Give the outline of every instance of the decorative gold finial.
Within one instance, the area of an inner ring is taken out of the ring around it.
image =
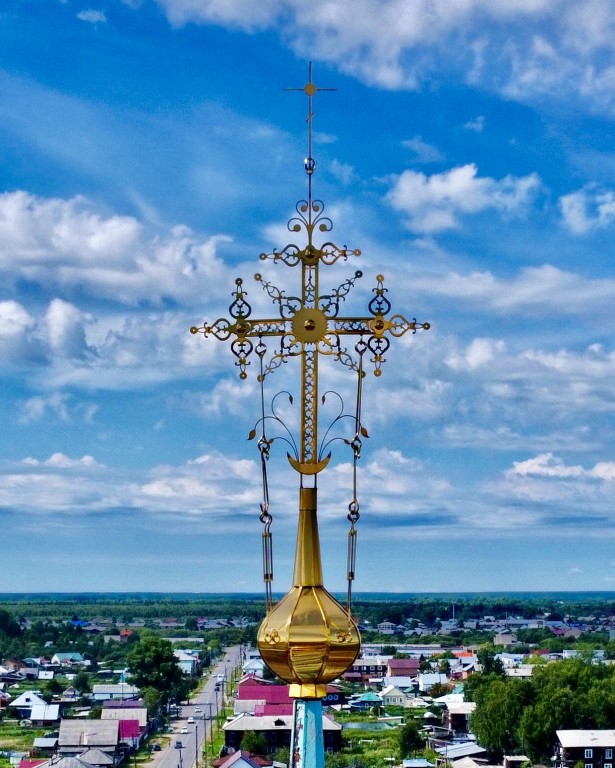
[[[294,234],[305,232],[307,242],[303,249],[294,243],[259,256],[263,260],[300,268],[301,278],[299,295],[289,295],[257,273],[255,279],[277,307],[277,317],[254,318],[241,279],[237,279],[229,309],[230,319],[220,318],[211,324],[191,328],[191,332],[230,341],[240,378],[245,379],[253,351],[258,356],[261,409],[259,446],[263,478],[263,500],[260,519],[263,523],[263,565],[268,613],[258,632],[258,646],[265,662],[275,673],[291,684],[291,695],[304,699],[320,698],[326,692],[326,684],[347,670],[360,649],[360,635],[350,613],[351,584],[355,573],[356,529],[359,511],[356,489],[356,463],[360,455],[361,438],[368,435],[361,422],[361,390],[365,356],[374,364],[374,375],[379,376],[391,338],[429,328],[429,324],[406,319],[402,314],[392,314],[383,275],[378,275],[366,316],[342,316],[342,304],[362,274],[359,270],[327,294],[320,291],[320,268],[360,254],[360,250],[336,245],[330,241],[318,244],[314,236],[329,233],[333,227],[320,200],[312,200],[312,175],[316,164],[312,156],[313,97],[318,91],[335,89],[315,87],[309,63],[309,82],[301,89],[308,97],[308,157],[304,163],[308,174],[308,199],[299,201],[287,228]],[[317,515],[317,475],[327,467],[331,454],[327,452],[333,439],[342,439],[354,452],[353,498],[349,506],[348,577],[348,605],[345,609],[323,587]],[[298,530],[292,590],[275,606],[271,606],[272,563],[269,503],[266,470],[270,449],[275,439],[267,436],[265,426],[271,424],[283,427],[290,465],[300,474]],[[319,398],[319,358],[329,356],[355,372],[358,380],[353,440],[331,437],[330,431],[348,416],[340,411],[319,443],[319,405],[325,398]],[[295,356],[301,361],[300,435],[297,441],[271,404],[271,415],[264,413],[264,383],[267,376]],[[249,435],[256,438],[256,427]],[[266,348],[273,341],[273,350]]]

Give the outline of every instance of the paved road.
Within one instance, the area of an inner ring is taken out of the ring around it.
[[[226,650],[223,659],[213,666],[202,691],[187,705],[182,705],[180,718],[174,719],[172,723],[173,730],[169,747],[157,753],[152,753],[152,761],[150,765],[154,768],[197,768],[196,756],[198,753],[198,768],[205,768],[206,763],[210,764],[218,755],[212,755],[209,746],[211,742],[211,728],[214,723],[213,719],[223,704],[222,697],[225,690],[225,683],[233,670],[240,665],[241,651],[240,646],[234,646]],[[202,745],[207,738],[208,747],[206,761],[202,756]],[[181,749],[175,748],[178,741],[182,745]],[[187,733],[180,732],[187,729]],[[194,722],[189,723],[190,718]]]

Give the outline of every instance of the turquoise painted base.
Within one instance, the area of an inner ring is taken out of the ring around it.
[[[291,744],[291,768],[324,768],[324,749],[322,704],[320,699],[311,700],[301,699],[296,699],[294,703],[293,716],[293,728]]]

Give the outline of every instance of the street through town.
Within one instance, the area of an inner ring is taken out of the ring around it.
[[[210,668],[203,690],[188,704],[182,705],[180,717],[173,719],[171,737],[168,748],[152,753],[151,768],[202,768],[211,764],[217,756],[212,753],[213,746],[212,731],[216,727],[215,722],[216,715],[223,707],[227,684],[233,670],[241,664],[241,646],[234,646],[225,650],[223,658]],[[203,746],[206,741],[207,749],[203,751]],[[189,718],[195,722],[188,722]]]

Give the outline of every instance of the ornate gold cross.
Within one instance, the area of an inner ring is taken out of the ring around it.
[[[246,379],[250,356],[256,347],[259,355],[265,354],[264,338],[279,337],[279,346],[267,362],[259,379],[276,369],[291,357],[301,357],[301,404],[302,408],[300,454],[296,458],[289,456],[290,463],[301,474],[317,474],[327,465],[329,458],[320,456],[318,450],[317,418],[318,402],[318,359],[321,354],[332,356],[353,370],[358,370],[358,363],[343,343],[343,336],[359,337],[354,349],[361,356],[367,351],[374,366],[374,375],[379,376],[390,341],[388,336],[399,337],[410,331],[430,328],[429,324],[407,319],[399,313],[388,317],[391,307],[384,286],[384,276],[378,275],[374,296],[368,306],[370,317],[340,316],[341,304],[362,273],[358,271],[329,294],[320,294],[319,267],[332,265],[341,259],[360,255],[360,249],[349,250],[346,246],[340,247],[329,241],[317,246],[314,239],[315,232],[326,233],[332,230],[332,221],[324,215],[324,203],[312,199],[312,179],[315,163],[311,155],[313,110],[312,101],[314,94],[320,90],[313,83],[310,63],[309,81],[302,90],[308,95],[309,153],[305,163],[308,179],[308,199],[297,202],[296,214],[288,223],[289,231],[298,233],[304,230],[307,236],[307,243],[303,248],[291,242],[282,249],[260,254],[260,259],[283,263],[290,267],[301,266],[301,296],[289,296],[257,273],[255,278],[277,306],[279,317],[253,319],[242,280],[238,278],[229,309],[230,319],[219,318],[210,324],[190,328],[193,334],[201,333],[224,341],[231,340],[231,349],[236,358],[240,378]]]
[[[360,423],[361,380],[364,375],[363,360],[366,354],[378,377],[392,338],[430,326],[399,314],[392,315],[383,276],[378,274],[366,316],[342,316],[342,304],[362,274],[359,270],[329,293],[320,293],[320,268],[361,254],[325,239],[334,225],[324,213],[324,203],[312,199],[312,178],[315,168],[312,150],[313,97],[319,90],[313,82],[310,64],[309,81],[302,90],[308,97],[308,156],[304,161],[308,179],[308,198],[298,202],[287,227],[291,233],[305,232],[307,243],[302,247],[292,242],[280,250],[260,254],[260,259],[301,268],[301,285],[299,295],[289,295],[258,273],[254,277],[278,309],[275,317],[254,318],[241,278],[236,279],[228,317],[191,327],[191,333],[230,342],[241,379],[246,379],[253,352],[259,357],[263,435],[259,441],[263,471],[264,498],[260,518],[265,527],[263,535],[264,580],[267,586],[267,615],[258,631],[257,642],[263,659],[276,674],[291,684],[290,696],[308,700],[325,696],[327,683],[339,676],[352,662],[360,648],[360,636],[351,615],[350,602],[356,547],[355,524],[360,515],[356,491],[356,464],[361,449],[361,436],[366,434]],[[355,437],[350,443],[354,453],[353,499],[349,505],[348,564],[348,604],[345,610],[324,588],[318,534],[316,477],[327,465],[331,456],[318,443],[319,357],[327,354],[357,373],[358,380]],[[271,582],[273,578],[269,505],[266,475],[266,462],[272,440],[266,439],[263,389],[265,377],[293,357],[301,358],[300,440],[293,456],[287,455],[292,467],[301,475],[297,542],[292,590],[273,607],[271,601]],[[275,346],[268,356],[267,342],[275,338]],[[312,476],[311,484],[304,484],[304,476]],[[347,337],[353,341],[353,349],[347,346]]]

